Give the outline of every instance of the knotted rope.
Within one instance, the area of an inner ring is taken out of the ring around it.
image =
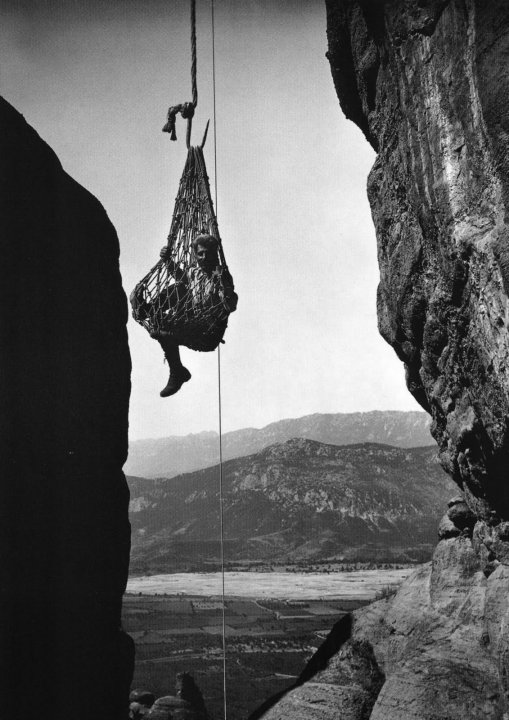
[[[187,130],[186,142],[188,149],[190,146],[190,140],[192,124],[192,120],[198,102],[197,85],[197,60],[196,37],[196,4],[195,0],[191,0],[191,51],[192,55],[191,70],[192,92],[192,101],[179,104],[170,107],[167,114],[167,122],[161,131],[170,133],[171,140],[177,141],[176,128],[176,117],[179,112],[182,117],[188,121]]]

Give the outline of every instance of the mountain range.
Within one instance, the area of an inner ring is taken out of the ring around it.
[[[387,444],[399,447],[431,446],[434,442],[430,434],[430,418],[426,413],[417,411],[408,412],[396,411],[374,411],[361,413],[314,414],[294,419],[286,419],[272,423],[260,429],[248,428],[225,433],[222,438],[222,452],[224,460],[242,457],[255,453],[270,445],[298,437],[335,445],[345,445],[367,442]],[[202,433],[154,439],[137,440],[130,443],[129,456],[124,468],[125,474],[146,477],[169,477],[211,466],[219,462],[219,439],[216,432],[202,432]]]
[[[300,437],[273,444],[253,454],[224,462],[222,470],[225,552],[226,562],[260,560],[277,563],[308,563],[314,561],[354,561],[401,562],[428,560],[436,540],[438,523],[450,498],[458,493],[458,489],[438,464],[435,447],[401,448],[373,443],[338,446]],[[218,562],[220,529],[219,496],[219,465],[174,477],[157,479],[130,477],[132,538],[131,570],[134,574],[196,570]]]

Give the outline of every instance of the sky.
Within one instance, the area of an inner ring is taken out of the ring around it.
[[[320,412],[352,412],[378,409],[413,410],[420,409],[405,387],[403,366],[376,330],[376,287],[379,279],[375,235],[366,194],[366,179],[376,156],[358,128],[342,116],[325,55],[327,49],[325,3],[302,0],[215,0],[216,126],[217,166],[214,162],[213,126],[204,151],[212,188],[217,180],[217,215],[224,251],[239,297],[238,311],[232,314],[220,354],[182,350],[183,361],[193,376],[177,395],[163,400],[158,396],[169,375],[159,345],[130,318],[128,329],[133,366],[130,423],[130,439],[181,435],[219,428],[219,367],[222,431],[261,426],[280,419]],[[177,118],[177,143],[161,132],[168,107],[191,99],[189,1],[127,0],[103,3],[87,0],[40,0],[4,2],[0,6],[0,91],[56,152],[65,170],[100,200],[117,230],[121,248],[120,265],[126,295],[157,260],[168,234],[178,184],[186,156],[184,120]],[[211,0],[197,0],[198,69],[198,104],[193,125],[193,144],[200,143],[207,119],[213,119]]]

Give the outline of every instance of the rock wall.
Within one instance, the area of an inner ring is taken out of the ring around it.
[[[410,0],[383,3],[360,0],[327,0],[329,56],[333,77],[343,112],[358,124],[379,154],[369,177],[368,192],[377,234],[381,278],[378,295],[379,330],[405,364],[409,389],[433,419],[432,432],[439,445],[442,463],[465,493],[469,504],[481,518],[509,517],[508,438],[509,385],[507,376],[508,336],[509,248],[507,238],[509,90],[509,69],[504,61],[509,50],[509,6],[502,0]]]
[[[377,602],[355,613],[351,636],[310,679],[294,688],[262,716],[266,720],[408,720],[505,720],[507,711],[507,681],[509,568],[501,565],[487,578],[482,571],[480,559],[467,536],[442,540],[438,545],[432,562],[420,568],[405,583],[396,595]],[[333,643],[335,628],[328,643]]]
[[[115,231],[100,203],[65,173],[53,152],[6,101],[0,100],[0,265],[2,269],[0,329],[1,367],[1,446],[2,488],[0,527],[1,574],[0,595],[1,635],[0,668],[2,717],[19,719],[125,719],[133,658],[130,639],[120,631],[121,600],[127,577],[129,555],[128,492],[122,469],[127,453],[127,418],[130,387],[130,361],[126,334],[127,307],[118,267],[119,246]]]
[[[509,3],[497,0],[326,0],[330,66],[343,113],[358,125],[378,154],[367,185],[377,235],[380,276],[378,308],[379,330],[405,364],[409,391],[432,416],[432,432],[439,445],[441,462],[464,493],[453,500],[439,526],[439,540],[432,563],[419,569],[395,595],[354,613],[349,639],[342,638],[321,668],[300,679],[292,690],[260,715],[265,720],[329,719],[356,720],[507,720],[509,716],[509,400],[508,357],[509,235],[508,231],[509,145]],[[334,648],[335,628],[327,644]]]

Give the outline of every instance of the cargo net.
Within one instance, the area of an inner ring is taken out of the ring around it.
[[[146,328],[153,338],[170,337],[175,343],[200,351],[210,351],[215,349],[221,341],[227,326],[230,309],[228,298],[233,291],[233,282],[225,261],[210,192],[202,148],[190,147],[179,187],[169,236],[167,257],[160,260],[136,286],[130,297],[134,319]],[[217,241],[217,252],[218,264],[214,272],[207,274],[197,265],[192,246],[193,239],[202,234],[212,235]]]

